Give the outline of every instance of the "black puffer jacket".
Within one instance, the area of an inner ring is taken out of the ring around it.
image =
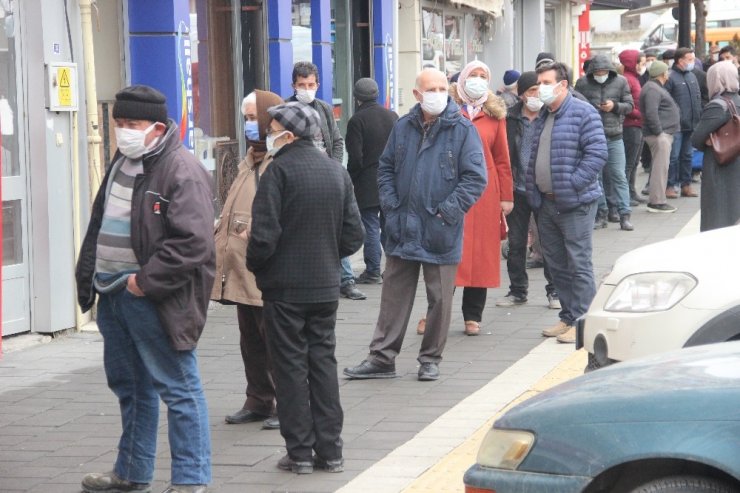
[[[131,244],[141,269],[136,276],[138,286],[155,305],[161,322],[176,350],[194,350],[205,324],[207,309],[215,271],[215,249],[213,233],[214,210],[210,176],[197,158],[180,143],[178,126],[170,119],[163,142],[143,157],[144,174],[136,175],[131,203]],[[90,221],[81,249],[76,269],[78,301],[83,313],[93,306],[96,294],[93,284],[96,261],[98,236],[102,222],[112,171],[118,169],[117,162],[122,154],[117,152],[112,165],[107,171],[94,202]]]
[[[669,72],[669,79],[664,87],[669,92],[680,108],[680,121],[681,131],[692,131],[696,126],[699,121],[702,112],[701,99],[701,90],[695,74],[690,71],[684,71],[674,63]]]
[[[621,138],[623,131],[623,123],[625,116],[634,110],[634,102],[627,80],[617,73],[609,58],[603,55],[596,55],[591,61],[588,68],[588,73],[577,81],[575,88],[580,93],[599,111],[607,138],[612,139]],[[608,79],[602,84],[595,81],[593,73],[600,70],[609,70]],[[612,101],[615,105],[610,112],[602,111],[600,105],[608,100]]]

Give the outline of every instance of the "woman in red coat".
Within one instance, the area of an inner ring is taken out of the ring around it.
[[[460,105],[462,114],[473,122],[482,141],[488,174],[488,184],[482,196],[471,208],[465,216],[462,260],[457,269],[456,286],[464,286],[462,308],[465,323],[465,335],[478,335],[486,300],[487,288],[498,287],[500,283],[501,251],[501,226],[502,214],[507,215],[513,209],[513,183],[508,148],[506,129],[506,106],[504,101],[488,89],[490,70],[482,61],[472,61],[462,70],[457,83],[450,87],[451,97]]]

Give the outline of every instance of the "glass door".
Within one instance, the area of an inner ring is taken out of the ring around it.
[[[1,140],[0,153],[2,174],[2,336],[30,331],[29,261],[28,257],[27,198],[26,168],[24,160],[24,141],[23,128],[19,128],[18,112],[23,106],[22,87],[19,83],[19,34],[18,4],[17,0],[6,0],[0,3],[0,136]]]

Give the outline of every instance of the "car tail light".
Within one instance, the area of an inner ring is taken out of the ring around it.
[[[465,485],[465,493],[496,493],[495,490],[476,487]]]

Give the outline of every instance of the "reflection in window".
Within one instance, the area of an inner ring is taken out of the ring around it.
[[[467,15],[466,18],[467,31],[468,35],[467,44],[467,62],[481,59],[483,54],[484,39],[485,17],[478,15]]]
[[[4,201],[2,204],[3,209],[2,214],[2,223],[3,233],[2,237],[3,253],[3,266],[23,263],[22,242],[21,215],[21,200],[14,200],[12,201]]]
[[[311,0],[292,0],[292,39],[293,59],[294,63],[300,61],[312,61],[311,19]]]
[[[18,22],[13,13],[15,1],[10,0],[0,2],[0,131],[2,142],[0,149],[0,159],[2,159],[2,176],[20,176],[20,167],[18,147],[18,140],[17,107],[15,34]]]
[[[443,17],[441,11],[424,8],[422,10],[422,68],[436,68],[443,71],[445,70],[444,40],[444,34]]]
[[[461,25],[463,17],[454,15],[445,15],[445,54],[446,60],[445,67],[446,75],[449,77],[461,70],[464,59],[463,45]]]

